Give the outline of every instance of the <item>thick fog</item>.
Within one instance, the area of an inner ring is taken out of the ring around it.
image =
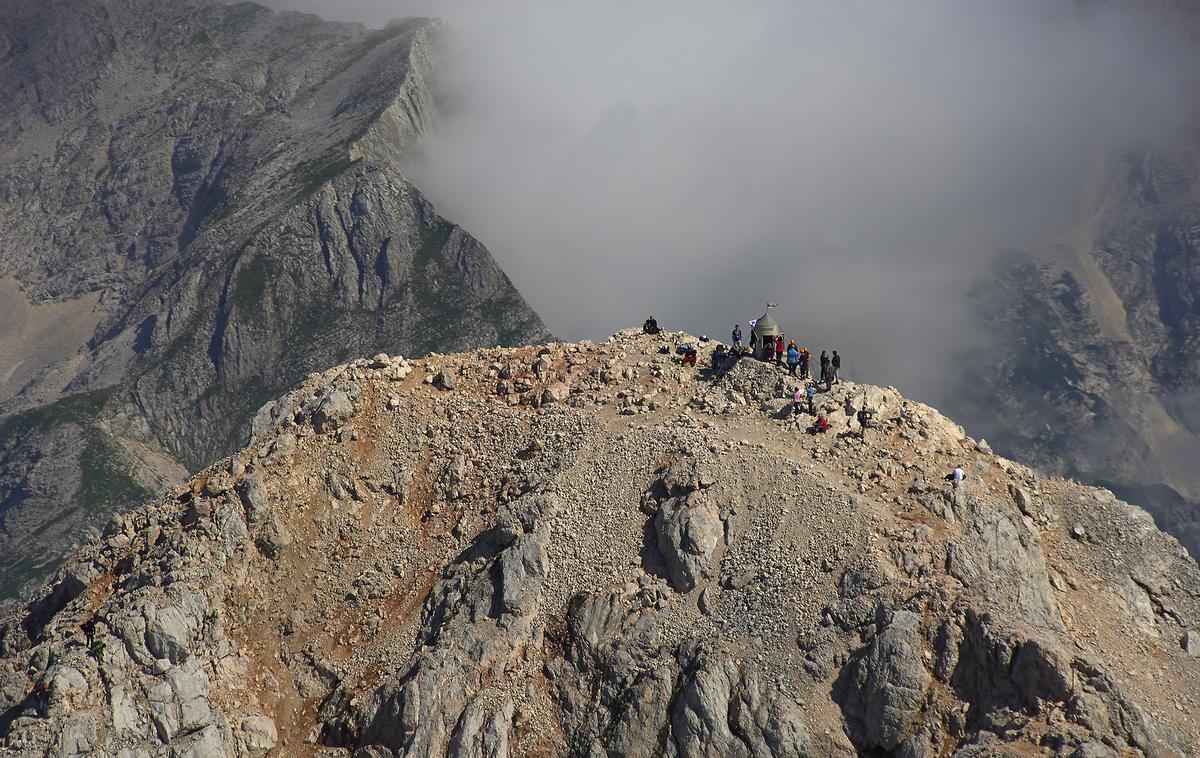
[[[554,333],[564,338],[599,338],[655,314],[663,325],[727,339],[732,324],[758,316],[770,300],[783,327],[813,349],[839,348],[850,374],[900,386],[925,400],[940,400],[946,363],[957,350],[987,338],[972,321],[965,295],[998,251],[1029,246],[1063,232],[1082,217],[1103,147],[1160,143],[1175,138],[1193,114],[1195,58],[1187,39],[1143,3],[966,2],[959,0],[895,2],[757,2],[663,1],[431,3],[309,0],[278,0],[276,4],[377,25],[400,15],[437,15],[451,21],[438,72],[442,119],[426,154],[408,170],[443,213],[484,241]]]

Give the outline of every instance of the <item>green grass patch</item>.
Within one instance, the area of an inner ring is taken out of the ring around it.
[[[269,281],[276,273],[272,264],[268,259],[260,255],[256,255],[245,265],[240,268],[236,276],[231,296],[234,308],[242,314],[247,314],[253,311],[260,305],[266,292]]]
[[[418,268],[423,268],[429,265],[437,263],[455,227],[448,222],[439,218],[433,225],[422,230],[419,238],[417,251],[414,256],[414,265]]]
[[[114,387],[98,390],[74,394],[47,405],[29,409],[16,414],[0,422],[0,441],[10,440],[36,429],[44,429],[67,423],[85,423],[95,420],[115,393]]]
[[[347,151],[343,146],[339,146],[310,161],[305,162],[294,168],[293,175],[297,181],[296,201],[302,201],[312,196],[326,184],[353,166],[354,162],[350,158]]]
[[[135,506],[153,497],[154,493],[139,484],[129,471],[131,464],[128,457],[120,447],[97,430],[87,429],[86,434],[86,444],[81,459],[81,478],[79,499],[94,515],[99,511],[110,511],[118,507]]]

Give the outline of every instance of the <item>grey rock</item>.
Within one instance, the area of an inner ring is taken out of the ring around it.
[[[252,526],[256,526],[262,523],[267,518],[271,511],[270,500],[261,473],[256,471],[248,475],[236,488],[246,513],[246,520]]]
[[[99,576],[99,572],[91,562],[73,562],[67,569],[57,591],[59,595],[59,602],[63,604],[72,600],[82,594],[90,583]]]
[[[248,535],[247,525],[242,515],[244,511],[231,503],[225,502],[216,510],[215,521],[227,547],[232,550],[242,545]]]
[[[94,754],[97,746],[97,737],[98,727],[94,715],[87,713],[77,713],[67,719],[57,739],[54,752],[55,756],[89,756]]]
[[[672,708],[671,717],[672,739],[682,755],[750,755],[807,756],[812,754],[811,743],[797,705],[779,696],[765,695],[756,679],[744,675],[729,659],[711,659],[696,667],[686,677]]]
[[[838,695],[851,737],[860,749],[894,750],[908,737],[924,703],[932,678],[923,663],[923,646],[918,615],[908,611],[897,611],[887,625],[844,671],[838,682]]]
[[[285,548],[292,543],[292,538],[290,533],[276,514],[272,513],[267,519],[261,530],[255,539],[255,545],[264,556],[271,559],[276,559]]]
[[[243,743],[248,754],[256,756],[265,755],[275,748],[278,743],[278,733],[274,720],[265,715],[253,715],[242,720],[241,727]]]
[[[1195,630],[1187,630],[1183,636],[1181,642],[1181,646],[1186,653],[1193,657],[1200,657],[1200,634]]]
[[[690,592],[699,582],[713,577],[719,549],[723,543],[723,530],[717,507],[703,495],[697,494],[670,498],[661,504],[654,523],[658,546],[666,561],[672,587],[681,592]]]
[[[464,710],[450,741],[448,754],[465,758],[507,758],[509,754],[509,733],[515,707],[511,698],[505,698],[498,708],[490,712],[482,698],[476,697]]]
[[[215,724],[208,724],[200,729],[181,738],[172,745],[170,752],[171,758],[210,758],[233,754],[232,746],[225,730]]]
[[[414,663],[384,681],[366,698],[356,717],[347,711],[330,719],[354,719],[363,745],[378,745],[393,750],[425,755],[448,743],[479,688],[482,669],[509,665],[519,650],[529,644],[535,631],[532,622],[538,611],[541,589],[550,568],[546,552],[549,528],[540,522],[543,510],[554,511],[549,498],[532,496],[501,506],[508,529],[485,532],[474,543],[480,559],[452,564],[431,590],[422,617],[421,639],[442,643],[418,654]],[[489,744],[486,730],[462,737],[470,744]],[[493,610],[498,599],[500,614]],[[520,536],[512,535],[519,524]]]
[[[212,708],[208,698],[208,678],[194,659],[168,671],[164,679],[148,689],[146,695],[150,708],[150,716],[154,723],[160,738],[165,742],[171,742],[177,734],[194,732],[210,725],[213,718]],[[209,735],[202,744],[208,744],[213,739]]]
[[[142,732],[142,720],[139,707],[134,695],[126,685],[119,685],[112,688],[111,693],[111,723],[113,731],[119,736],[127,734],[138,734]]]
[[[1018,485],[1010,484],[1009,489],[1014,501],[1022,513],[1032,518],[1036,518],[1037,514],[1034,509],[1033,499],[1027,489]]]
[[[1070,758],[1116,758],[1119,754],[1110,747],[1101,742],[1089,741],[1078,746],[1075,750],[1070,753]]]
[[[545,388],[541,397],[541,404],[546,405],[565,402],[569,399],[570,393],[569,387],[564,382],[554,382]]]
[[[354,405],[345,392],[335,391],[323,398],[314,415],[314,423],[318,431],[329,431],[337,428],[354,414]]]
[[[86,676],[76,668],[66,665],[55,668],[49,678],[49,686],[51,697],[57,700],[82,700],[88,694],[90,687]]]
[[[11,670],[0,670],[0,712],[7,712],[23,700],[32,688],[32,683],[27,676],[20,672]]]
[[[210,611],[207,600],[202,593],[183,589],[171,604],[160,607],[148,604],[143,610],[145,621],[145,648],[156,658],[165,659],[176,665],[186,661],[190,655],[194,641],[198,636]]]
[[[456,385],[456,378],[454,372],[447,368],[441,370],[434,378],[434,384],[440,389],[447,391],[453,390]]]

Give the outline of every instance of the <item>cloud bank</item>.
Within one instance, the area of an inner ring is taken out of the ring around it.
[[[459,3],[279,0],[275,4],[378,25],[393,17],[436,14],[454,25],[437,74],[443,118],[426,154],[408,170],[443,213],[483,240],[555,333],[569,339],[601,337],[655,314],[663,325],[726,339],[732,324],[758,316],[770,300],[783,326],[813,348],[839,348],[850,375],[898,385],[924,399],[939,401],[948,356],[984,336],[974,327],[966,294],[998,250],[1030,246],[1075,224],[1104,148],[1169,142],[1195,122],[1194,45],[1178,27],[1143,3],[974,2],[959,0],[728,3],[709,0]]]

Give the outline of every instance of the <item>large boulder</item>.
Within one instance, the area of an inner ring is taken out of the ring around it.
[[[723,527],[717,507],[701,493],[693,493],[689,495],[670,498],[663,502],[656,515],[654,524],[659,549],[665,558],[670,582],[673,588],[681,592],[690,592],[701,581],[713,577],[718,559],[717,553],[723,542]]]
[[[338,390],[330,393],[321,401],[313,417],[314,424],[318,431],[327,431],[338,427],[352,416],[354,412],[354,407],[353,403],[345,392]]]
[[[890,622],[844,670],[837,683],[835,694],[841,706],[851,738],[860,750],[894,750],[910,735],[923,707],[932,678],[923,662],[923,647],[918,615],[905,609],[894,613]]]

